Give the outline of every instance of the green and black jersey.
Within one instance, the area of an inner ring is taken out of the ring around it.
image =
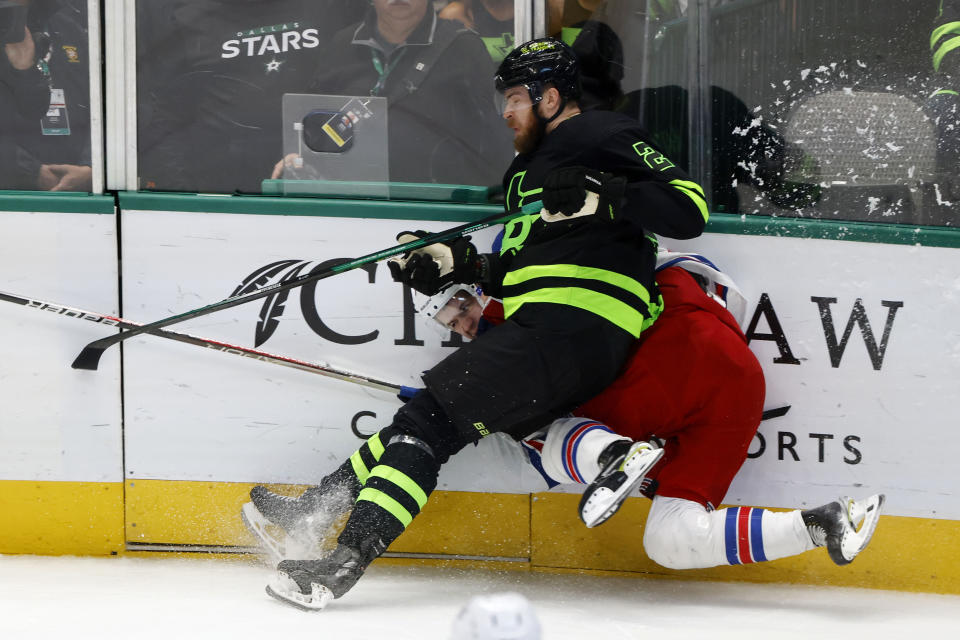
[[[591,215],[548,222],[538,214],[519,217],[506,225],[500,256],[492,257],[490,293],[503,299],[506,318],[530,303],[548,303],[568,305],[595,313],[636,337],[655,320],[663,305],[654,281],[656,240],[652,233],[679,239],[699,236],[709,216],[702,189],[648,141],[649,137],[637,121],[609,111],[588,111],[564,121],[548,134],[535,152],[518,155],[503,178],[508,212],[540,199],[545,176],[559,167],[580,165],[627,178],[628,182],[624,206],[616,221],[608,222]]]

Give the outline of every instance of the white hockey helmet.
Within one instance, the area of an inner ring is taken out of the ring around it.
[[[522,594],[512,592],[474,596],[461,610],[454,621],[450,640],[541,640],[541,627],[532,605]]]
[[[465,292],[480,301],[481,291],[477,286],[457,283],[453,283],[432,296],[427,296],[414,290],[412,291],[414,304],[417,312],[431,319],[436,319],[436,316],[454,296],[461,292]]]

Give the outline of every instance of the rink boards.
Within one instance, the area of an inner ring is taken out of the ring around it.
[[[849,568],[837,569],[822,552],[756,566],[683,573],[687,577],[840,584],[959,593],[960,502],[952,452],[960,451],[952,404],[960,378],[960,279],[957,232],[714,216],[708,235],[693,242],[665,242],[666,247],[703,253],[735,278],[750,301],[747,317],[753,349],[767,373],[767,407],[783,414],[764,422],[726,500],[731,504],[785,508],[818,505],[840,494],[886,493],[889,507],[870,550]],[[114,331],[109,327],[0,302],[0,333],[5,341],[0,369],[0,510],[17,516],[0,520],[0,552],[104,554],[149,548],[242,548],[251,543],[235,515],[249,487],[259,482],[292,488],[316,482],[388,420],[400,403],[389,393],[233,355],[149,337],[134,338],[107,353],[98,372],[74,371],[68,365],[85,343]],[[494,211],[480,206],[123,194],[118,215],[110,198],[64,198],[61,211],[42,210],[8,198],[0,209],[0,290],[103,313],[138,321],[151,321],[226,298],[239,288],[304,273],[393,244],[397,230],[439,230]],[[646,501],[633,499],[613,521],[595,530],[585,530],[575,516],[576,495],[546,491],[517,448],[502,439],[487,439],[457,456],[442,472],[438,493],[391,552],[493,560],[525,567],[675,574],[650,564],[640,546]],[[354,371],[399,384],[418,385],[418,374],[456,347],[449,335],[421,321],[382,263],[328,279],[311,287],[182,323],[176,330]],[[478,244],[489,243],[492,231],[476,235]]]

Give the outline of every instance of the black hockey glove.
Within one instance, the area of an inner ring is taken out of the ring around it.
[[[426,246],[407,253],[400,257],[391,258],[388,263],[393,279],[406,284],[417,291],[426,295],[434,295],[451,283],[473,284],[480,281],[483,271],[484,260],[470,240],[470,236],[464,236],[447,243],[438,243]],[[402,243],[408,242],[429,235],[424,231],[406,232],[398,233],[397,240]]]
[[[603,220],[613,221],[620,212],[626,187],[626,179],[609,173],[600,172],[581,166],[572,166],[557,169],[548,174],[544,180],[542,198],[543,207],[550,213],[571,216],[581,211],[586,203],[587,190],[600,196],[596,212]]]

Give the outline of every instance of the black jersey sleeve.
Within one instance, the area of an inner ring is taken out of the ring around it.
[[[686,239],[696,237],[702,233],[708,218],[708,208],[702,188],[668,158],[634,129],[622,129],[609,136],[603,145],[603,170],[625,177],[628,181],[622,215],[627,219],[641,226],[645,230],[674,239]]]

